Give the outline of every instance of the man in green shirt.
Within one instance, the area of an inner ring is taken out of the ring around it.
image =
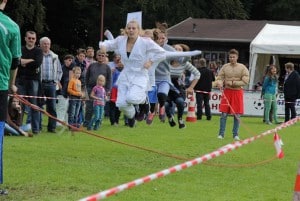
[[[14,94],[17,90],[15,84],[16,71],[21,55],[21,49],[20,30],[18,25],[6,15],[3,12],[4,9],[8,0],[0,0],[0,105],[3,107],[0,107],[0,184],[4,183],[3,182],[3,144],[4,128],[7,112],[7,106],[6,108],[8,97],[8,89]],[[0,195],[6,195],[8,194],[6,190],[0,189]]]

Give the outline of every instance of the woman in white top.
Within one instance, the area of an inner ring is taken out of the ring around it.
[[[117,51],[121,56],[121,61],[124,65],[124,69],[120,75],[118,81],[118,98],[116,104],[124,114],[128,117],[129,121],[128,122],[130,127],[134,127],[135,123],[135,110],[134,105],[143,104],[146,102],[147,92],[150,87],[149,81],[148,70],[154,62],[162,61],[166,58],[166,54],[164,50],[152,40],[149,38],[139,36],[141,29],[137,21],[132,20],[128,22],[125,29],[126,35],[120,36],[112,40],[108,40],[100,43],[99,45],[101,50],[108,51]]]

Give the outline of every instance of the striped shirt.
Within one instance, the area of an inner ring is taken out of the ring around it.
[[[99,105],[104,106],[105,104],[106,91],[105,91],[104,87],[96,85],[96,86],[93,87],[92,91],[93,91],[95,96],[100,99],[93,100],[95,101],[93,103],[94,106]]]
[[[53,62],[51,54],[46,54],[48,55],[44,55],[42,65],[43,66],[42,71],[42,80],[54,80],[54,79]]]
[[[191,73],[194,77],[194,79],[199,79],[200,77],[200,73],[195,66],[194,66],[189,62],[184,63],[183,65],[179,65],[175,67],[170,65],[170,69],[171,77],[174,78],[180,78],[184,72],[184,71],[188,70],[187,71],[191,72]]]

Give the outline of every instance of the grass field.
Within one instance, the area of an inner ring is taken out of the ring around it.
[[[138,146],[156,151],[157,153],[147,151],[107,140],[80,132],[73,135],[65,128],[58,128],[58,134],[42,133],[32,138],[6,136],[4,142],[4,187],[8,189],[10,195],[1,197],[0,200],[30,201],[34,200],[51,201],[62,201],[77,200],[110,188],[185,162],[185,160],[165,156],[160,153],[171,154],[189,160],[211,152],[233,141],[231,132],[233,119],[229,117],[227,121],[226,135],[224,140],[216,139],[219,126],[219,116],[213,116],[212,121],[201,120],[195,123],[187,123],[187,129],[170,128],[167,123],[163,124],[157,120],[150,127],[143,122],[139,122],[136,128],[131,129],[124,126],[114,127],[110,126],[107,118],[97,134],[118,141]],[[298,123],[278,132],[284,143],[283,149],[286,156],[282,159],[269,160],[275,156],[275,151],[272,134],[257,140],[234,151],[201,164],[125,191],[106,199],[108,200],[135,201],[169,201],[173,200],[196,201],[284,201],[292,199],[296,175],[300,158],[299,148],[300,140],[300,124]],[[242,139],[257,135],[276,126],[263,124],[261,118],[249,117],[241,117],[240,135]],[[259,164],[264,161],[269,162]]]

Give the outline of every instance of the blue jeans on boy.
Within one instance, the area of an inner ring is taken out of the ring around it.
[[[93,107],[93,109],[94,115],[89,123],[88,128],[88,130],[91,130],[93,126],[94,131],[95,130],[99,130],[97,129],[99,128],[102,121],[102,118],[104,110],[104,106],[100,105],[97,105]]]
[[[220,136],[224,137],[226,125],[227,118],[228,114],[226,113],[222,113],[220,119],[220,123],[219,136]],[[233,137],[238,136],[238,133],[240,124],[239,122],[240,116],[239,114],[235,114],[234,117],[234,122],[232,131],[233,135]]]
[[[78,121],[79,113],[81,105],[81,102],[80,97],[70,96],[69,102],[68,115],[68,124],[72,126],[78,127],[81,125],[78,125]]]

